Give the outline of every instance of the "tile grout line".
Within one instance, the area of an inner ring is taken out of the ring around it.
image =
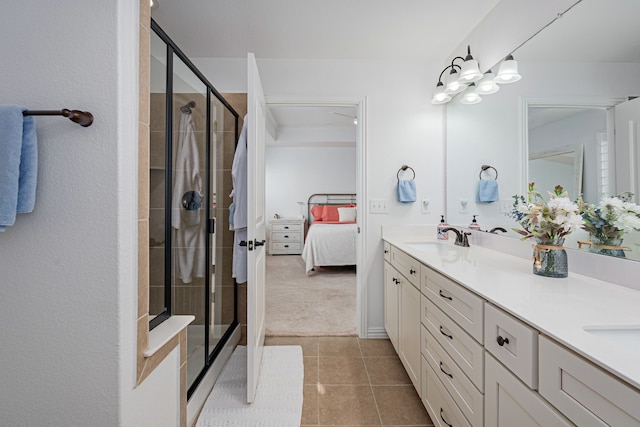
[[[364,356],[362,352],[362,348],[360,344],[360,338],[358,337],[356,338],[358,345],[363,365],[364,365],[365,370],[369,384],[370,391],[371,391],[374,402],[380,423],[380,426],[383,426],[383,424],[378,404],[373,388],[371,382],[371,380],[367,366],[364,360]]]

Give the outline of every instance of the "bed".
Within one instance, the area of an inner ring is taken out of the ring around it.
[[[356,264],[356,240],[357,236],[356,211],[356,194],[313,194],[307,199],[309,228],[306,236],[302,254],[305,264],[306,273],[309,274],[319,267],[348,266]]]

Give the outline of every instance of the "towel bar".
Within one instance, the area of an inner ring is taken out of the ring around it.
[[[72,121],[79,124],[84,127],[90,126],[93,122],[93,115],[89,112],[85,112],[77,110],[61,109],[63,110],[27,110],[23,112],[23,116],[63,116],[68,118]]]
[[[482,172],[486,172],[489,169],[493,169],[495,172],[495,176],[494,180],[497,180],[498,176],[498,171],[493,166],[487,165],[482,165],[481,168],[481,170],[479,174],[479,179],[482,180]]]
[[[410,169],[413,173],[413,178],[411,179],[415,179],[416,174],[414,169],[407,165],[402,165],[400,169],[398,170],[397,175],[397,179],[400,180],[399,176],[401,171],[405,171],[408,169]]]

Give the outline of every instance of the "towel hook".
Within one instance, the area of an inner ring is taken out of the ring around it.
[[[495,172],[495,176],[494,180],[497,180],[498,176],[498,172],[493,166],[487,165],[483,165],[482,164],[481,169],[479,176],[479,179],[482,180],[482,173],[487,171],[489,169],[493,169]]]
[[[397,175],[397,179],[400,180],[399,176],[401,171],[405,171],[408,169],[410,169],[413,173],[413,178],[414,180],[416,175],[414,169],[407,165],[402,165],[400,169],[398,170]]]

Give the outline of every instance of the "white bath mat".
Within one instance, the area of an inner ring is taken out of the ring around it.
[[[283,427],[287,426],[298,427],[301,421],[303,397],[303,380],[304,374],[302,350],[300,346],[269,346],[264,348],[263,361],[255,401],[251,404],[246,403],[246,376],[247,358],[245,346],[238,346],[235,350],[222,370],[205,404],[197,422],[197,427],[240,426],[244,427],[263,426]]]

